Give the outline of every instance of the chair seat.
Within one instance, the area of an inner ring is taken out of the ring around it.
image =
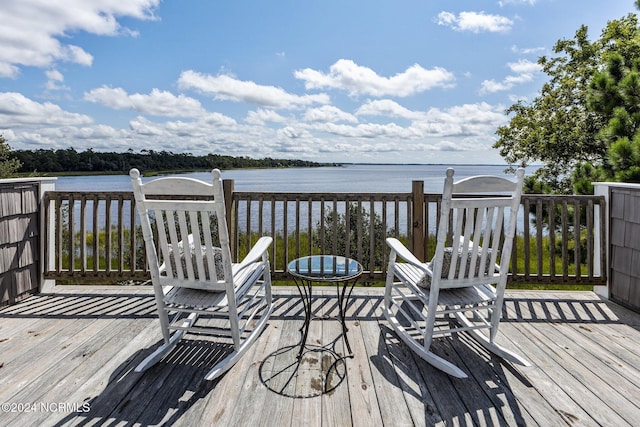
[[[439,303],[448,306],[466,306],[492,303],[496,298],[495,288],[490,285],[479,285],[470,287],[451,289],[440,289]]]
[[[452,306],[457,305],[475,305],[493,302],[496,298],[495,288],[491,285],[485,284],[465,288],[445,289],[440,289],[439,294],[439,303],[442,305]],[[426,304],[429,300],[429,293],[419,284],[423,283],[425,276],[425,271],[409,263],[396,263],[394,266],[394,274],[399,278],[407,285],[411,286],[414,293],[422,298]]]
[[[226,291],[210,291],[176,286],[172,288],[165,294],[164,299],[165,303],[175,306],[186,307],[201,309],[223,307],[227,305]],[[234,273],[234,282],[237,299],[241,299],[265,270],[265,264],[262,262],[255,262],[248,265],[245,269],[239,270],[240,264],[233,264],[232,269]]]

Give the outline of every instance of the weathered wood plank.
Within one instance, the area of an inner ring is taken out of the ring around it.
[[[371,358],[373,357],[371,370],[371,374],[382,421],[384,425],[405,426],[414,425],[406,404],[402,390],[400,387],[397,375],[393,365],[387,363],[391,358],[383,334],[378,326],[377,322],[360,322],[366,354]]]
[[[436,409],[436,405],[426,384],[429,379],[422,376],[419,370],[415,368],[416,364],[425,363],[415,357],[410,349],[405,345],[401,341],[382,319],[381,307],[378,305],[371,319],[379,319],[380,337],[380,346],[386,346],[388,350],[386,354],[371,355],[371,359],[376,367],[380,364],[386,364],[392,366],[398,377],[398,384],[402,391],[412,422],[417,426],[444,425],[442,419]]]
[[[474,421],[465,404],[457,391],[457,387],[468,387],[467,380],[454,379],[445,374],[422,360],[416,355],[412,355],[415,361],[417,370],[424,380],[428,390],[433,398],[435,407],[443,421],[445,425],[473,425]],[[432,345],[432,351],[437,354],[449,358],[448,349],[442,339],[436,339]]]
[[[516,339],[522,350],[539,369],[523,370],[524,375],[528,377],[532,383],[539,383],[544,380],[537,376],[538,371],[544,371],[551,383],[539,390],[545,398],[563,417],[568,422],[578,422],[590,425],[627,425],[627,423],[619,414],[603,405],[592,404],[599,399],[580,378],[584,375],[589,375],[589,381],[598,382],[598,378],[587,373],[587,369],[579,362],[567,355],[564,347],[567,343],[564,339],[559,342],[552,340],[553,331],[557,326],[553,324],[535,323],[525,322],[519,325],[518,331],[522,336]]]
[[[466,334],[454,334],[450,340],[441,340],[447,347],[447,358],[456,365],[461,367],[475,380],[450,378],[454,389],[466,408],[466,412],[477,425],[516,425],[515,418],[522,420],[518,408],[514,409],[517,415],[512,414],[510,406],[504,407],[505,402],[495,395],[499,392],[509,392],[509,389],[499,390],[497,384],[501,382],[500,369],[494,366],[489,370],[485,370],[491,362],[491,356],[471,338]]]
[[[299,328],[302,324],[303,313],[299,295],[295,289],[284,290],[277,289],[278,300],[284,301],[279,311],[274,316],[281,331],[276,350],[262,356],[264,358],[262,369],[263,376],[260,380],[262,385],[268,389],[258,425],[262,426],[277,425],[287,426],[293,424],[293,409],[294,399],[286,395],[285,391],[290,390],[293,385],[291,384],[293,367],[289,365],[290,359],[282,356],[282,351],[296,351],[300,338]]]
[[[484,404],[476,409],[477,416],[482,417],[481,424],[494,425],[498,424],[515,425],[533,425],[538,424],[530,412],[536,412],[543,414],[541,418],[551,425],[560,425],[564,422],[553,409],[542,399],[535,399],[539,396],[535,394],[531,400],[521,401],[516,390],[525,390],[530,384],[522,376],[518,366],[513,366],[497,357],[493,356],[466,334],[459,334],[459,343],[453,351],[459,355],[460,363],[466,365],[466,369],[473,381],[469,381],[473,386],[474,392],[487,397],[482,399],[474,399],[473,395],[463,397],[464,402],[474,401]],[[466,395],[471,387],[461,387],[457,389]],[[503,343],[507,348],[514,349],[518,347],[512,343]]]
[[[61,290],[57,296],[39,295],[13,307],[0,310],[0,325],[30,325],[0,344],[0,363],[6,354],[11,359],[0,367],[0,401],[90,403],[90,412],[0,413],[0,425],[149,425],[300,425],[310,413],[314,418],[313,425],[563,425],[630,425],[640,417],[637,395],[640,379],[637,367],[640,363],[640,316],[598,298],[592,293],[552,292],[508,292],[506,317],[498,337],[500,343],[528,357],[533,367],[514,366],[490,355],[464,333],[438,343],[434,349],[470,372],[470,379],[456,381],[418,358],[401,343],[380,315],[381,289],[357,288],[347,313],[348,332],[355,358],[346,360],[347,377],[332,393],[309,399],[290,397],[270,390],[260,376],[260,370],[277,368],[275,360],[267,357],[278,349],[298,344],[303,313],[296,288],[275,288],[275,312],[256,344],[226,375],[211,383],[202,378],[221,351],[219,346],[196,339],[182,342],[166,359],[143,374],[132,370],[161,341],[150,289]],[[341,332],[336,320],[313,320],[312,327],[318,329],[311,343],[327,344]],[[316,307],[324,314],[337,314],[334,288],[317,288]],[[308,368],[309,377],[293,376],[300,391],[316,375]],[[340,341],[334,349],[345,351]],[[39,332],[23,336],[29,329]]]
[[[519,351],[527,356],[533,366],[520,372],[534,386],[536,390],[553,410],[562,417],[563,421],[569,425],[579,425],[594,426],[598,425],[584,409],[573,399],[574,391],[571,387],[565,389],[563,380],[558,378],[556,372],[560,369],[553,360],[547,357],[545,353],[541,351],[541,346],[529,333],[518,328],[514,330],[514,334],[509,337],[519,344]],[[538,417],[543,414],[531,413],[541,426],[546,423],[546,419]]]
[[[6,367],[11,367],[10,371],[0,379],[0,385],[5,384],[18,369],[29,369],[30,364],[37,363],[55,349],[61,348],[69,341],[75,341],[78,334],[92,322],[85,319],[77,319],[71,322],[67,320],[53,319],[49,322],[41,322],[30,323],[32,326],[8,337],[0,340],[0,358]]]
[[[81,384],[92,376],[111,356],[108,351],[103,353],[102,349],[120,348],[138,334],[145,324],[128,319],[122,329],[113,327],[116,320],[102,320],[98,319],[82,331],[82,337],[72,344],[67,346],[68,353],[64,355],[57,352],[50,352],[47,359],[39,358],[37,363],[43,363],[42,374],[32,378],[28,381],[22,381],[19,391],[4,401],[23,402],[65,403],[80,405],[85,401],[72,402],[68,400],[69,395]],[[37,419],[51,415],[39,411],[33,415]],[[91,358],[92,364],[79,363],[82,359]],[[6,421],[11,421],[10,416]]]
[[[549,338],[560,344],[562,349],[566,355],[561,362],[575,360],[571,365],[571,374],[583,384],[586,389],[599,396],[600,400],[616,412],[631,425],[635,424],[640,418],[640,408],[637,404],[637,397],[640,384],[640,374],[636,366],[630,366],[612,356],[610,352],[605,352],[602,348],[579,333],[574,325],[558,325],[553,328],[546,328],[545,332]]]
[[[78,319],[67,323],[60,329],[51,334],[45,339],[21,349],[11,345],[11,350],[7,352],[7,358],[3,367],[3,374],[0,380],[0,399],[7,401],[13,394],[22,390],[30,390],[33,386],[26,386],[38,381],[39,377],[46,372],[57,367],[60,361],[71,356],[78,346],[95,335],[105,332],[109,322],[100,322],[95,319],[88,320]],[[33,366],[38,366],[37,371],[33,372]]]
[[[318,363],[319,365],[318,353],[316,353],[305,350],[302,355],[295,380],[295,396],[299,396],[304,398],[294,399],[292,425],[295,425],[296,421],[303,421],[305,425],[310,427],[321,426],[322,422],[322,400],[321,396],[322,388],[322,381],[319,377]],[[322,330],[323,322],[319,319],[312,319],[309,326],[309,330],[307,340],[307,344],[311,346],[322,346]],[[319,316],[320,305],[322,301],[320,297],[320,292],[317,292],[312,301],[312,313]]]
[[[341,361],[336,361],[336,366],[328,375],[328,387],[331,391],[322,395],[322,427],[346,427],[353,426],[351,406],[349,400],[349,389],[347,375],[347,365],[353,362],[353,358],[347,357],[348,353],[342,334],[342,328],[339,321],[339,308],[335,289],[322,291],[323,300],[330,302],[322,307],[321,315],[333,318],[322,322],[322,342],[324,346],[335,341],[334,349],[338,355],[346,358]],[[347,320],[352,316],[352,310],[348,310],[345,314],[345,321],[348,329],[349,341],[362,338],[357,336],[359,329],[354,325],[354,321]]]
[[[144,328],[139,330],[136,336],[123,344],[119,349],[103,348],[102,355],[107,360],[101,365],[90,363],[95,368],[91,375],[85,375],[80,383],[75,385],[70,395],[65,398],[67,402],[87,402],[92,410],[88,413],[52,415],[47,421],[53,424],[59,423],[60,425],[97,424],[101,421],[106,420],[108,416],[129,391],[131,386],[144,374],[132,372],[138,363],[142,361],[144,353],[140,349],[156,341],[159,328],[158,322],[143,322],[133,319],[131,323],[137,323]]]
[[[349,312],[355,319],[348,322],[350,343],[354,358],[347,360],[347,382],[349,394],[349,401],[351,408],[351,421],[354,426],[364,426],[383,425],[373,376],[370,355],[365,345],[366,336],[362,325],[377,321],[368,317],[365,312],[357,310],[358,305],[352,301],[351,308]],[[364,306],[365,310],[371,305],[367,302]]]
[[[241,388],[241,392],[235,404],[232,416],[226,425],[241,426],[257,426],[261,424],[265,410],[276,399],[283,399],[267,388],[261,379],[260,373],[262,368],[269,369],[263,365],[273,361],[267,357],[279,348],[284,322],[274,322],[268,324],[259,340],[253,345],[253,349],[244,357],[244,364],[240,366],[234,366],[234,375],[240,377],[236,384],[240,386],[241,372],[246,372]],[[251,396],[251,398],[244,398],[244,396]]]

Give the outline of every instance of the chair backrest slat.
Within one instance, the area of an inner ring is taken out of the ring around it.
[[[144,184],[132,170],[132,181],[144,237],[148,251],[148,258],[152,279],[159,284],[211,290],[233,292],[231,258],[226,223],[224,201],[220,171],[213,170],[211,184],[188,178],[159,178]]]
[[[487,176],[472,177],[453,183],[453,169],[448,169],[444,187],[441,213],[438,230],[436,252],[432,264],[434,278],[431,285],[442,288],[464,287],[480,284],[492,284],[505,287],[515,228],[517,212],[519,207],[523,183],[524,170],[518,169],[516,182],[501,177]]]

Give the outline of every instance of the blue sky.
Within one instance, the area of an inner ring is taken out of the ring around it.
[[[367,0],[287,0],[265,1],[243,0],[0,0],[0,132],[14,149],[91,148],[96,151],[163,150],[201,155],[211,153],[236,156],[290,158],[324,162],[430,163],[504,163],[493,148],[496,128],[509,122],[503,111],[517,100],[533,100],[546,80],[535,62],[542,55],[551,55],[556,40],[572,38],[582,23],[588,26],[591,39],[598,39],[607,22],[636,12],[633,0]]]

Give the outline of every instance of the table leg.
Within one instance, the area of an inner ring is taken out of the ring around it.
[[[304,322],[300,329],[302,336],[298,358],[302,357],[307,340],[310,323],[312,319],[312,282],[306,280],[293,278],[298,289],[303,305],[305,316]]]
[[[312,310],[312,297],[313,281],[295,278],[293,279],[298,289],[303,305],[305,316],[304,322],[300,329],[302,336],[298,358],[302,356],[306,345],[310,324],[313,317]],[[352,357],[353,353],[348,338],[348,330],[345,319],[347,307],[354,287],[358,279],[350,281],[336,282],[336,291],[338,300],[339,318],[342,330],[342,335],[344,338],[348,353],[347,357]]]
[[[345,318],[347,308],[350,298],[353,289],[357,281],[357,279],[350,281],[346,281],[342,283],[342,289],[340,289],[340,284],[336,282],[336,290],[338,298],[339,314],[339,319],[341,324],[342,330],[342,334],[344,338],[348,353],[348,356],[352,357],[353,355],[348,338],[348,329],[346,325]]]

